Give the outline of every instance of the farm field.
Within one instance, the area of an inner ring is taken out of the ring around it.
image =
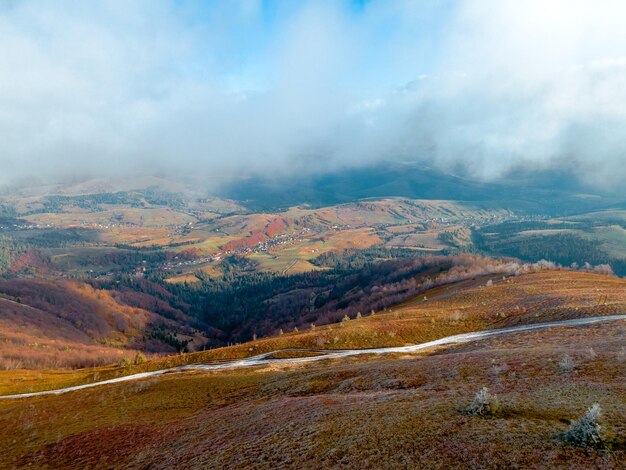
[[[182,225],[196,220],[193,216],[167,208],[117,208],[98,212],[70,213],[46,213],[27,215],[23,217],[28,222],[39,225],[47,225],[55,227],[94,226],[108,226],[115,224],[131,225],[152,228]]]

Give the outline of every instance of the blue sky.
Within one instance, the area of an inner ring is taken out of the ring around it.
[[[230,83],[241,83],[243,88],[261,89],[271,87],[280,71],[273,60],[275,51],[294,34],[298,23],[319,16],[340,30],[331,31],[340,41],[363,41],[364,49],[356,47],[350,52],[356,60],[337,70],[337,82],[347,81],[350,87],[361,86],[378,90],[394,86],[400,86],[420,75],[429,73],[435,65],[445,25],[454,16],[454,3],[450,1],[422,1],[409,21],[402,17],[402,2],[397,2],[395,9],[387,7],[384,2],[371,0],[319,1],[302,2],[269,0],[240,2],[238,7],[223,9],[224,2],[177,0],[173,5],[189,28],[197,32],[197,55],[194,59],[197,69],[224,78]],[[407,41],[409,37],[414,54],[413,60],[395,57],[394,50],[397,41]],[[214,31],[220,31],[219,48],[207,47],[207,43],[215,41]],[[319,38],[309,37],[312,43]],[[324,34],[322,24],[319,33]]]
[[[93,0],[85,3],[66,0],[15,0],[0,3],[0,138],[3,143],[0,182],[35,173],[52,178],[110,172],[142,172],[147,168],[205,175],[279,174],[360,165],[389,159],[420,160],[447,170],[482,178],[494,178],[519,165],[540,168],[568,164],[583,176],[596,184],[620,183],[624,175],[626,144],[621,131],[626,123],[626,33],[622,25],[626,7],[621,1],[561,0],[299,0]]]

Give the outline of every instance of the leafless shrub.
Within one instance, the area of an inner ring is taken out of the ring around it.
[[[607,264],[592,265],[586,261],[583,266],[578,269],[581,271],[594,273],[601,274],[612,275],[614,274],[612,268]]]
[[[117,331],[126,332],[128,328],[128,322],[126,318],[122,316],[117,316],[114,321],[115,321]]]
[[[585,355],[588,360],[595,360],[597,356],[597,354],[593,347],[589,347],[585,352]]]
[[[457,309],[453,311],[452,316],[452,320],[456,322],[460,321],[464,316],[463,312],[461,312],[461,311]]]
[[[141,380],[137,382],[136,382],[134,386],[135,392],[137,393],[142,392],[148,389],[151,385],[149,381],[145,380]]]
[[[559,269],[560,267],[559,265],[553,262],[542,259],[542,260],[538,261],[538,262],[531,265],[534,270],[550,270]]]
[[[576,364],[572,357],[567,354],[563,356],[563,357],[559,363],[558,367],[561,372],[571,372],[575,369],[576,365]]]
[[[144,363],[146,359],[143,353],[139,351],[138,351],[135,356],[134,363],[136,365],[140,365]]]
[[[572,424],[568,430],[563,435],[563,440],[567,443],[581,447],[601,447],[603,444],[602,434],[603,428],[598,423],[602,413],[600,405],[596,403],[592,405],[580,419]]]
[[[2,368],[7,371],[14,370],[22,369],[23,367],[23,363],[16,359],[6,358],[2,360]]]
[[[490,393],[487,387],[482,387],[476,394],[472,402],[466,411],[469,415],[486,416],[491,416],[496,414],[500,411],[500,407],[498,398]]]
[[[492,362],[491,370],[490,371],[491,375],[492,375],[496,376],[508,371],[510,367],[509,367],[507,363],[504,362],[499,364]]]
[[[601,264],[594,267],[594,272],[596,273],[609,275],[613,275],[614,273],[610,265],[606,264]]]

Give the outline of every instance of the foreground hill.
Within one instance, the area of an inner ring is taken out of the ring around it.
[[[623,468],[626,446],[623,412],[626,402],[626,328],[622,321],[589,326],[520,333],[442,349],[429,353],[376,356],[225,371],[185,373],[91,389],[64,395],[0,402],[0,466],[77,467],[105,465],[132,468],[166,468],[177,467],[214,468]],[[292,346],[327,348],[404,344],[443,336],[450,332],[626,311],[626,281],[610,276],[562,271],[544,271],[498,281],[480,278],[455,285],[437,288],[388,312],[309,332],[288,334],[235,347],[187,355],[136,367],[135,372],[172,364],[254,354],[267,349]],[[559,436],[596,401],[603,408],[604,450],[584,449],[564,444]],[[486,386],[499,397],[500,411],[488,417],[470,416],[464,411],[480,388]],[[5,372],[3,392],[33,389],[33,382],[10,385],[10,373]],[[99,369],[99,378],[107,377],[107,369]]]
[[[24,393],[64,387],[113,378],[133,373],[167,368],[186,364],[247,357],[289,348],[324,349],[349,349],[403,346],[431,341],[445,336],[481,330],[576,318],[626,313],[626,281],[612,276],[562,270],[547,270],[515,276],[482,275],[432,289],[388,310],[327,325],[265,338],[233,346],[193,353],[156,358],[143,364],[122,367],[118,365],[73,371],[0,371],[0,394]]]

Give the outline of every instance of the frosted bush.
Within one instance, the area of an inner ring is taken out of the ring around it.
[[[576,365],[574,359],[573,361],[572,357],[566,354],[561,360],[559,363],[559,370],[563,372],[571,372],[575,369]]]
[[[602,435],[603,428],[598,423],[602,413],[600,405],[596,403],[591,406],[584,415],[577,421],[573,423],[563,436],[563,440],[570,444],[582,447],[599,447],[603,444]]]
[[[494,415],[500,408],[498,398],[490,393],[487,387],[482,387],[476,394],[472,402],[467,410],[468,414],[482,416]]]

